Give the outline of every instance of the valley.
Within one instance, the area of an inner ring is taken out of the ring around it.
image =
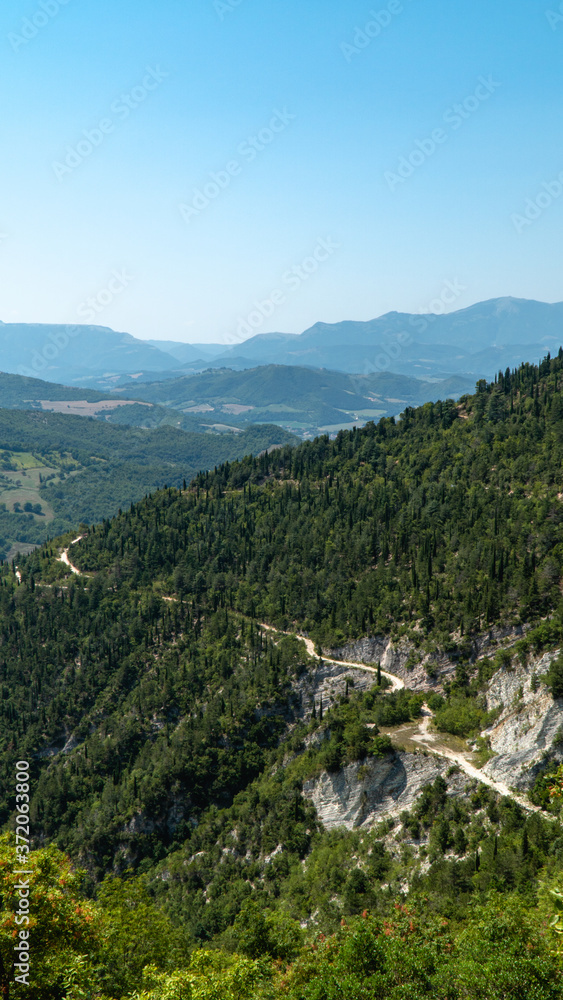
[[[556,111],[561,87],[563,6],[386,1],[376,6],[292,2],[108,3],[4,3],[4,196],[0,224],[0,942],[0,1000],[563,1000],[563,300],[558,262],[563,185]]]

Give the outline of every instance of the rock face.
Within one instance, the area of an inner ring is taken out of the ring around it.
[[[350,688],[354,691],[368,691],[376,682],[375,674],[348,666],[322,661],[324,662],[303,674],[293,686],[299,700],[299,704],[296,708],[296,715],[300,718],[309,718],[314,701],[317,709],[319,709],[321,695],[324,709],[328,709],[334,702],[337,697],[345,693],[347,679],[351,681]]]
[[[331,650],[328,654],[338,659],[362,662],[368,664],[381,663],[382,669],[388,671],[402,679],[407,687],[414,691],[427,692],[440,688],[444,681],[453,679],[456,669],[456,663],[443,654],[439,655],[424,653],[416,648],[413,643],[404,639],[393,645],[390,639],[384,636],[364,638],[340,648]],[[488,632],[473,639],[469,646],[470,655],[475,658],[493,651],[501,642],[511,644],[524,635],[527,627],[509,627],[505,628],[493,627]]]
[[[547,752],[552,760],[563,759],[563,742],[558,742],[558,736],[563,733],[563,700],[554,701],[545,685],[538,680],[539,676],[547,672],[552,661],[558,654],[549,652],[525,668],[521,664],[499,670],[490,681],[487,696],[487,709],[501,708],[501,713],[494,725],[482,734],[489,738],[492,751],[497,755],[485,766],[484,771],[492,777],[520,790],[531,787]]]
[[[547,687],[539,678],[548,671],[553,659],[559,654],[557,650],[537,658],[524,667],[514,658],[512,664],[497,671],[489,683],[486,697],[488,710],[498,709],[500,713],[493,726],[484,732],[495,755],[482,770],[483,774],[520,792],[530,788],[547,761],[563,761],[563,699],[554,701]],[[396,752],[382,758],[369,758],[363,763],[353,763],[334,774],[326,772],[304,783],[304,794],[311,799],[324,827],[366,828],[387,817],[397,817],[404,809],[411,809],[426,784],[433,782],[438,775],[446,776],[451,765],[449,760],[431,754]],[[382,668],[400,676],[409,652],[408,647],[392,647],[387,640],[367,639],[334,653],[339,656],[372,662],[380,660]],[[330,697],[342,689],[346,676],[353,674],[359,688],[369,687],[374,681],[371,675],[333,664],[325,664],[314,674],[308,675],[309,690],[323,691],[323,704],[328,705]],[[454,795],[463,792],[467,784],[467,774],[461,773],[448,776],[449,793]],[[413,671],[405,671],[409,687],[417,689],[412,677],[422,664]],[[428,678],[425,686],[420,685],[418,690],[428,690]]]
[[[337,659],[361,662],[372,665],[380,662],[381,668],[401,678],[410,689],[423,691],[430,690],[436,686],[435,682],[429,678],[426,668],[426,658],[420,653],[420,661],[411,669],[407,669],[406,663],[416,655],[416,650],[413,644],[407,641],[403,641],[395,645],[386,637],[366,637],[341,648],[330,650],[329,654]],[[449,664],[450,672],[456,668]]]
[[[349,829],[368,827],[387,817],[398,816],[402,810],[411,808],[425,785],[434,781],[438,775],[444,775],[451,762],[428,755],[396,752],[381,758],[371,758],[362,763],[354,762],[335,774],[324,772],[318,777],[304,783],[303,794],[312,800],[321,821],[327,829],[344,826]]]

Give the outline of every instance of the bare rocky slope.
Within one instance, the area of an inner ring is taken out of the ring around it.
[[[530,787],[544,764],[546,757],[555,760],[563,759],[563,699],[554,700],[546,686],[540,679],[547,671],[557,653],[548,653],[534,660],[525,667],[513,659],[511,667],[504,667],[495,674],[488,685],[487,704],[488,709],[500,709],[500,714],[494,725],[482,734],[489,739],[491,749],[495,755],[484,768],[485,773],[519,790],[524,790]]]
[[[456,663],[443,653],[430,652],[422,653],[409,639],[403,639],[396,643],[384,635],[364,638],[339,648],[330,649],[327,654],[337,660],[356,661],[360,663],[372,665],[379,662],[382,669],[398,677],[413,691],[424,692],[440,689],[441,685],[455,675]],[[526,626],[504,628],[494,627],[484,634],[474,637],[471,643],[470,653],[474,659],[493,653],[500,644],[510,647],[527,632]]]
[[[402,811],[413,806],[423,787],[440,775],[447,779],[449,795],[464,794],[468,778],[480,780],[501,792],[508,793],[530,811],[535,810],[525,795],[548,762],[563,760],[563,700],[554,700],[543,680],[557,651],[531,659],[525,666],[517,658],[497,671],[488,683],[486,693],[487,709],[500,712],[495,723],[482,733],[494,755],[481,770],[477,768],[470,747],[453,752],[433,729],[427,707],[418,730],[409,734],[409,742],[420,745],[420,750],[407,752],[399,747],[393,755],[360,763],[353,763],[336,773],[325,772],[305,783],[304,794],[312,800],[325,827],[367,828],[386,818],[398,817]],[[455,665],[444,657],[437,675],[428,676],[426,657],[409,669],[414,647],[407,641],[394,646],[388,639],[363,639],[350,646],[331,651],[331,655],[372,665],[379,660],[382,668],[403,679],[409,688],[421,691],[434,690],[455,673]],[[327,708],[336,695],[341,693],[347,676],[361,691],[373,684],[373,675],[351,666],[324,660],[302,685],[302,695],[311,700],[322,698]],[[499,630],[480,639],[477,645],[481,654],[503,641],[510,647],[523,630]],[[399,744],[401,733],[396,733]]]
[[[424,786],[449,769],[448,761],[427,753],[412,753],[398,752],[381,758],[373,758],[363,764],[354,762],[335,774],[324,773],[304,784],[304,795],[311,799],[324,826],[328,828],[343,827],[350,829],[370,826],[387,817],[398,817],[401,811],[412,808]],[[456,788],[460,781],[457,774]]]

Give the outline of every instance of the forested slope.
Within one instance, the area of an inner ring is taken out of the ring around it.
[[[5,558],[13,542],[37,544],[82,522],[91,523],[113,515],[123,507],[168,483],[179,486],[202,468],[212,468],[220,462],[294,440],[291,435],[272,425],[253,425],[240,433],[213,434],[185,432],[175,427],[161,427],[151,430],[130,426],[112,426],[87,417],[4,409],[0,411],[0,557]],[[30,513],[38,502],[43,510],[42,514]],[[23,512],[25,501],[32,505],[27,514]]]
[[[143,586],[156,576],[167,578],[172,589],[204,606],[223,598],[228,606],[282,626],[294,621],[324,643],[336,645],[353,636],[420,626],[421,633],[446,643],[456,636],[461,648],[466,634],[495,622],[529,621],[544,615],[559,602],[562,557],[563,364],[560,358],[504,375],[493,385],[480,384],[476,396],[406,410],[401,421],[386,419],[359,430],[253,458],[198,476],[188,492],[158,496],[93,531],[76,556],[87,572],[119,566],[132,583]]]
[[[5,563],[0,578],[0,681],[1,821],[7,824],[13,807],[12,776],[16,759],[32,761],[31,821],[35,837],[56,842],[89,868],[89,892],[106,872],[137,872],[123,892],[147,892],[150,904],[166,914],[187,951],[202,943],[286,962],[298,958],[282,983],[263,965],[243,995],[305,997],[559,997],[560,979],[535,914],[540,871],[555,885],[563,858],[560,823],[523,815],[520,807],[449,772],[432,783],[411,811],[368,832],[322,830],[303,782],[323,771],[337,774],[346,763],[393,760],[396,752],[378,727],[417,718],[422,701],[407,691],[389,694],[383,684],[355,691],[353,682],[327,703],[303,695],[312,665],[299,638],[266,632],[261,621],[293,632],[306,631],[325,648],[368,633],[410,638],[414,654],[443,649],[457,665],[455,680],[435,703],[458,718],[466,706],[479,708],[481,685],[507,656],[477,671],[474,642],[484,629],[515,623],[530,629],[518,650],[555,648],[563,635],[560,589],[562,549],[563,350],[560,357],[504,375],[458,403],[430,404],[378,425],[221,466],[182,488],[161,490],[89,530],[68,553],[83,575],[72,574],[57,559],[72,535],[39,549],[20,564],[21,585]],[[426,956],[422,967],[394,965],[392,942],[400,949],[411,933]],[[488,977],[497,976],[504,992],[487,993],[476,962],[478,940],[488,943]],[[143,985],[139,966],[126,966],[111,986],[115,996]],[[308,931],[334,935],[332,957],[318,939],[313,954],[305,942]],[[376,923],[353,925],[354,945],[339,924],[366,910]],[[494,922],[500,920],[511,962],[493,948]],[[170,961],[146,948],[144,961],[170,973]],[[444,950],[436,951],[436,927],[452,921]],[[151,999],[174,994],[158,991],[154,970],[144,982]],[[353,979],[362,947],[369,981]]]

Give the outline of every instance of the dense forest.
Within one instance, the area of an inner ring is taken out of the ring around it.
[[[560,496],[563,449],[563,361],[559,358],[501,375],[492,386],[480,382],[476,396],[406,410],[399,423],[387,418],[366,428],[252,458],[199,475],[187,492],[161,494],[136,505],[129,513],[94,529],[76,557],[87,572],[120,567],[135,587],[163,576],[173,592],[204,605],[218,603],[284,627],[293,622],[327,645],[336,646],[351,637],[380,632],[397,634],[404,628],[467,652],[471,633],[499,621],[531,622],[558,606],[563,552],[563,509]]]
[[[563,632],[562,575],[563,356],[501,374],[469,397],[406,410],[402,418],[229,463],[148,495],[86,529],[78,544],[70,533],[41,547],[15,567],[4,562],[0,575],[0,820],[7,832],[0,856],[0,980],[8,964],[12,930],[14,769],[18,759],[31,762],[30,817],[35,849],[31,859],[38,901],[45,899],[45,914],[32,930],[40,976],[36,992],[13,992],[17,998],[139,997],[143,1000],[286,997],[290,1000],[458,998],[553,998],[563,996],[556,930],[546,926],[560,899],[563,838],[557,812],[541,782],[533,793],[545,810],[533,815],[474,780],[462,780],[454,767],[428,784],[412,808],[369,829],[324,829],[304,785],[318,774],[394,759],[401,751],[381,729],[418,718],[423,699],[408,689],[391,692],[382,676],[361,692],[352,684],[325,706],[306,698],[304,683],[314,666],[298,632],[326,650],[367,635],[409,640],[416,656],[446,652],[457,665],[454,681],[432,695],[437,725],[475,735],[484,723],[482,687],[499,665],[559,646]],[[476,639],[492,626],[509,624],[526,627],[515,649],[476,663]],[[563,669],[557,662],[544,682],[560,698]],[[68,910],[74,914],[69,937],[51,930]],[[56,850],[61,849],[85,871],[73,874]],[[80,576],[57,560],[66,548]]]
[[[0,411],[0,557],[5,559],[14,541],[35,546],[82,523],[91,524],[116,514],[120,508],[167,484],[180,486],[202,468],[213,468],[216,464],[294,440],[291,435],[272,425],[253,425],[238,433],[215,434],[201,431],[189,432],[168,425],[149,430],[128,425],[115,426],[87,417],[4,409]],[[43,513],[35,512],[38,503]]]

